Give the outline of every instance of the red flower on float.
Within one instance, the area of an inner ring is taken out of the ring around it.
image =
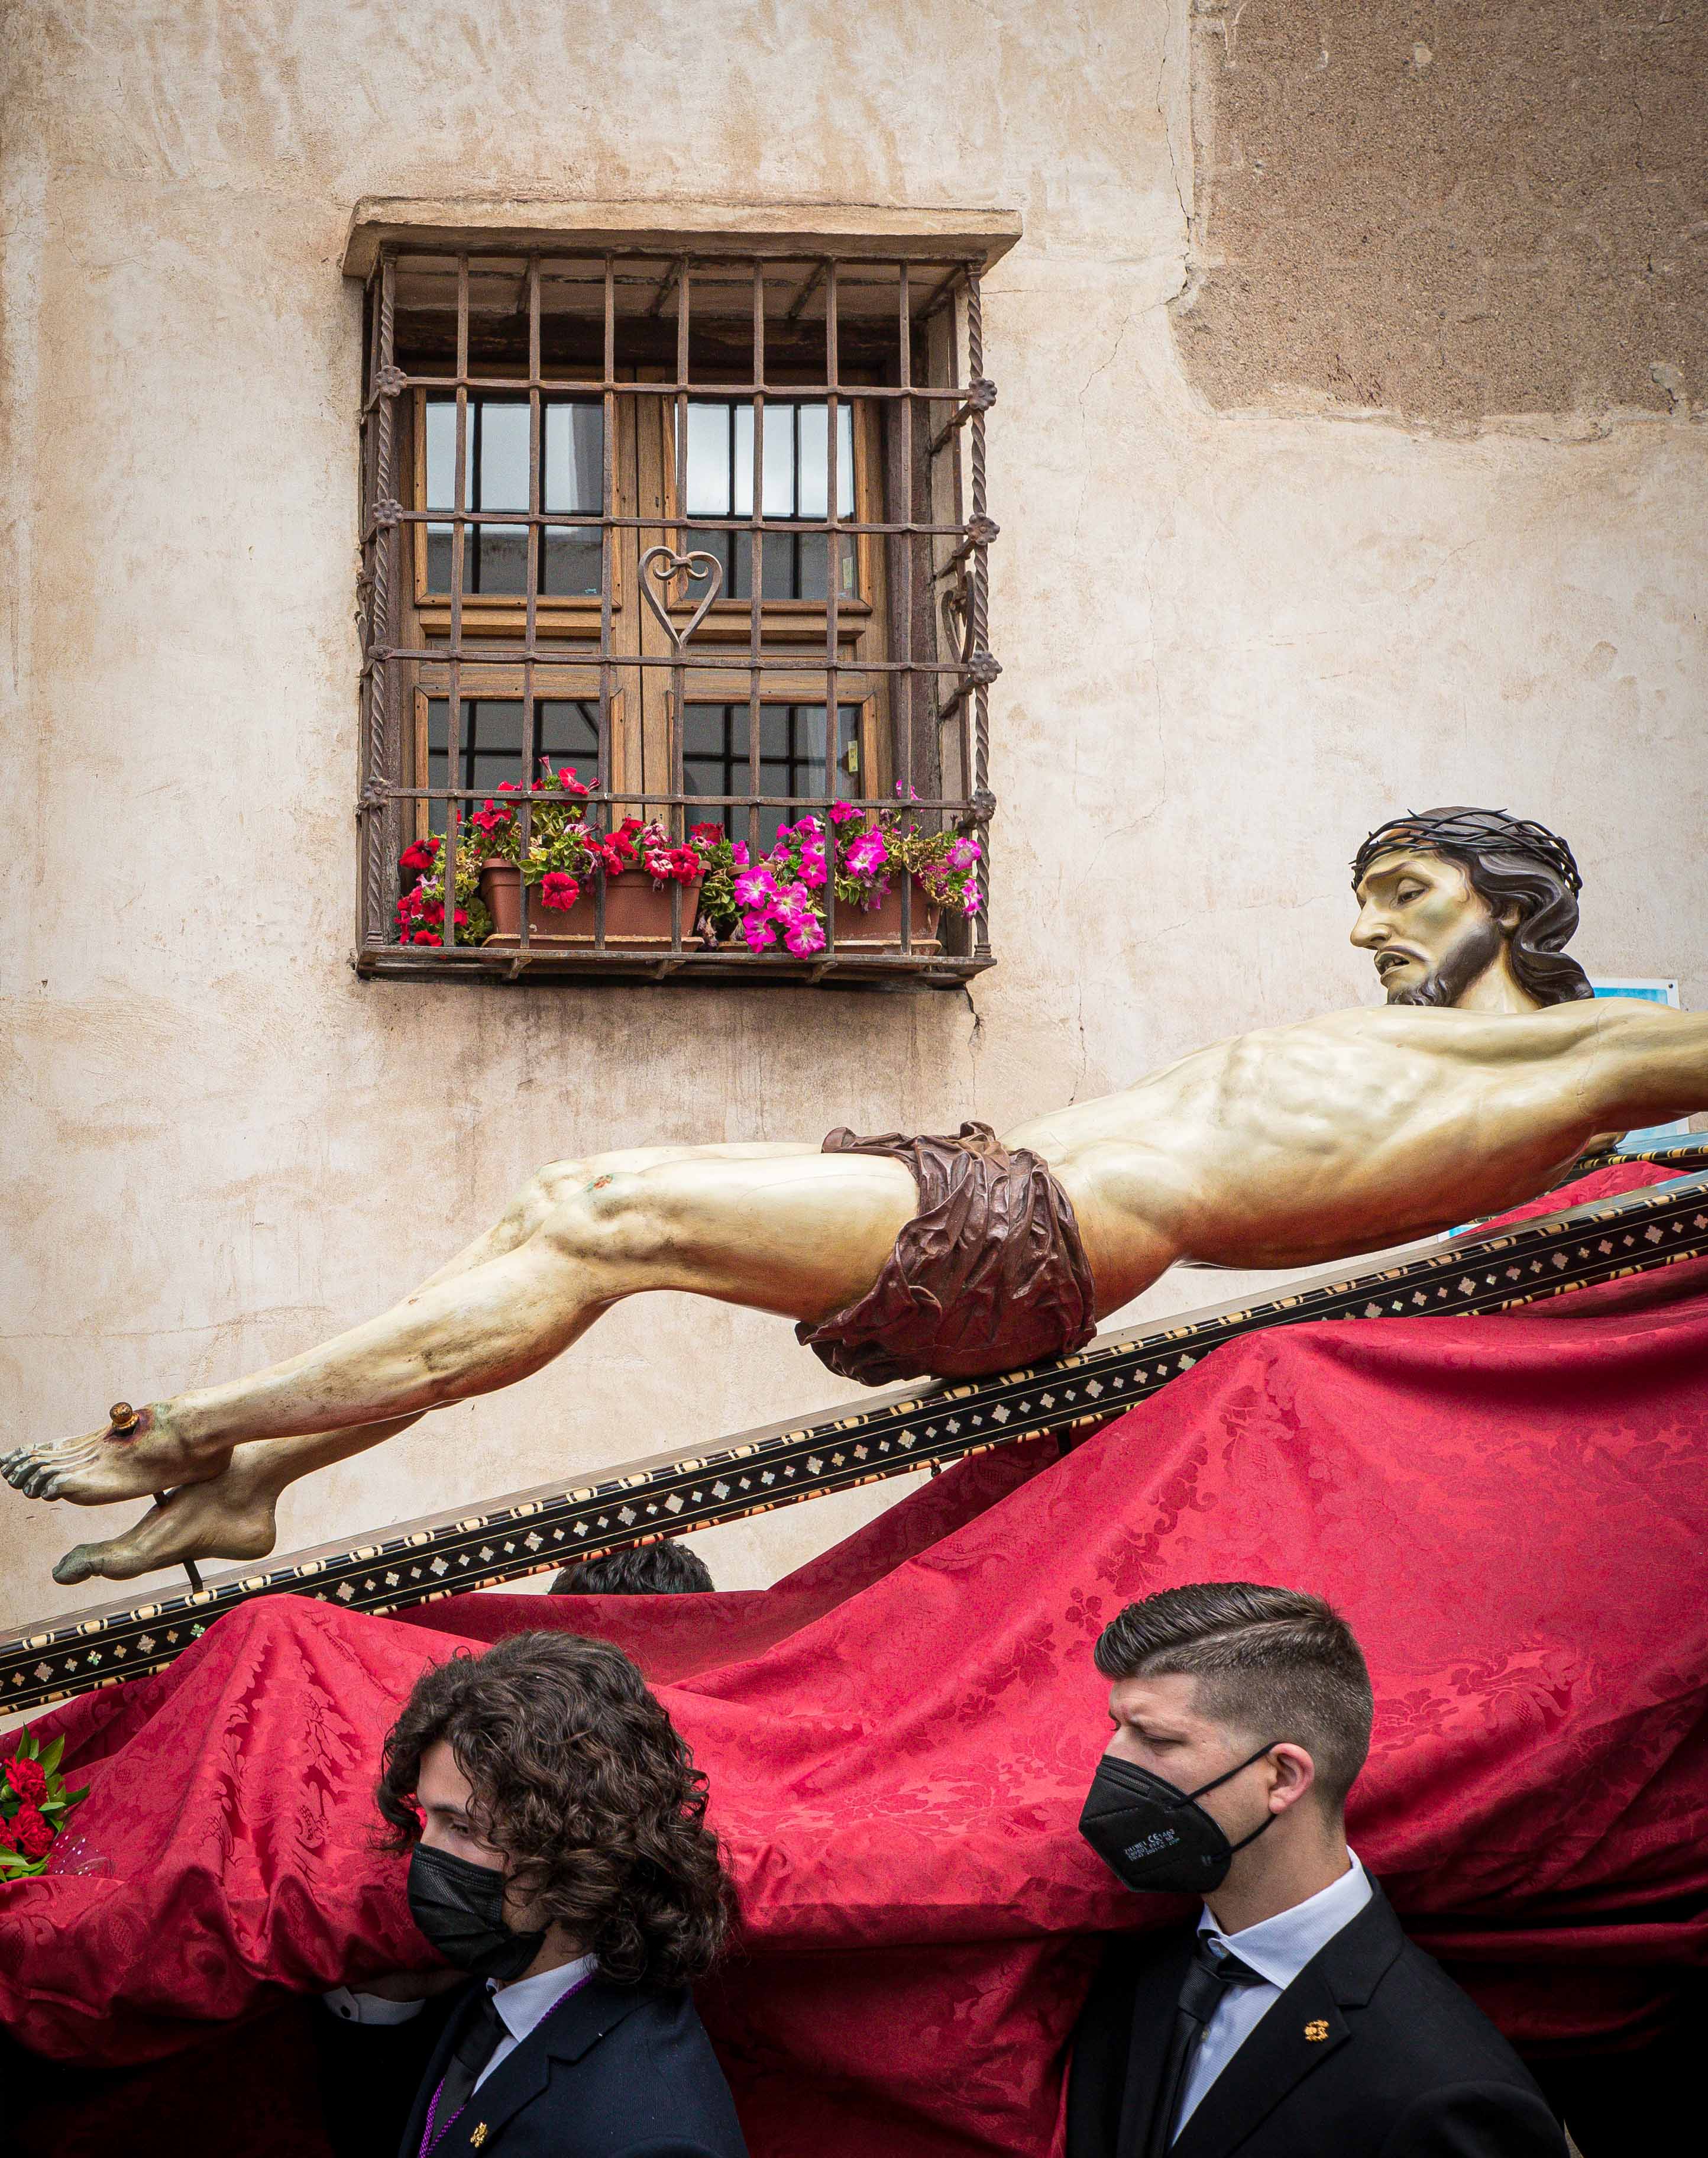
[[[54,1840],[54,1829],[35,1806],[28,1804],[20,1808],[10,1825],[14,1846],[26,1858],[35,1860],[44,1856]]]
[[[47,1796],[47,1784],[45,1774],[38,1761],[14,1757],[0,1758],[0,1777],[3,1777],[15,1795],[26,1804],[39,1804]]]

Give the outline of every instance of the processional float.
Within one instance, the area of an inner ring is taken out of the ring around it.
[[[885,1390],[803,1422],[779,1423],[615,1467],[591,1483],[547,1484],[285,1556],[263,1568],[240,1568],[173,1593],[107,1603],[0,1634],[0,1710],[29,1707],[166,1668],[224,1613],[262,1596],[287,1593],[377,1615],[519,1580],[604,1553],[931,1468],[1020,1439],[1086,1432],[1145,1401],[1221,1345],[1264,1329],[1335,1320],[1491,1314],[1708,1256],[1708,1140],[1587,1158],[1572,1175],[1635,1161],[1661,1162],[1682,1172],[1662,1184],[1529,1220],[1492,1235],[1447,1236],[1376,1269],[1331,1268],[1270,1298],[1214,1305],[1158,1326],[1101,1334],[1079,1355],[977,1382]]]
[[[188,1592],[106,1605],[0,1637],[0,1706],[27,1706],[165,1667],[226,1610],[281,1591],[377,1614],[1118,1415],[1226,1343],[1262,1328],[1334,1319],[1494,1313],[1708,1253],[1707,1142],[1664,1154],[1684,1174],[1643,1190],[1396,1250],[1460,1212],[1493,1217],[1606,1163],[1618,1128],[1708,1106],[1708,1023],[1695,1015],[1594,1006],[1588,977],[1561,949],[1577,924],[1577,865],[1556,834],[1499,812],[1449,808],[1392,820],[1369,837],[1353,865],[1357,943],[1373,951],[1390,1010],[1345,1013],[1217,1045],[1119,1094],[1036,1119],[1003,1142],[972,1123],[954,1138],[830,1135],[822,1150],[802,1145],[663,1149],[554,1165],[494,1228],[389,1313],[281,1366],[138,1412],[117,1403],[104,1433],[8,1453],[0,1469],[26,1495],[92,1505],[155,1492],[157,1510],[126,1536],[69,1553],[58,1578],[129,1577],[182,1557],[191,1569]],[[845,1376],[908,1382],[827,1414],[617,1467],[591,1482],[547,1486],[200,1582],[199,1557],[264,1555],[271,1546],[219,1495],[236,1455],[272,1458],[275,1486],[393,1435],[433,1407],[508,1383],[570,1345],[611,1301],[648,1288],[685,1288],[798,1318],[797,1335]],[[1372,1249],[1281,1291],[1148,1328],[1094,1336],[1095,1312],[1121,1309],[1173,1262],[1282,1268]]]

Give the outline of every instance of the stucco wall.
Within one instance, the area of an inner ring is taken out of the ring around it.
[[[1701,652],[1703,436],[1654,415],[1429,437],[1396,424],[1214,410],[1184,374],[1168,307],[1186,285],[1191,164],[1184,9],[1112,0],[1076,10],[943,0],[858,10],[742,4],[228,5],[211,0],[13,8],[5,142],[5,463],[11,1177],[4,1367],[10,1430],[31,1438],[93,1427],[115,1396],[144,1400],[290,1352],[394,1298],[482,1225],[538,1161],[608,1145],[1018,1118],[1119,1083],[1215,1035],[1373,995],[1366,965],[1347,947],[1346,858],[1382,814],[1441,799],[1505,803],[1566,831],[1588,878],[1578,953],[1593,969],[1682,976],[1687,1003],[1705,1003]],[[1015,206],[1027,235],[989,281],[993,607],[998,968],[964,998],[556,989],[513,994],[358,982],[348,968],[356,743],[353,599],[358,300],[336,266],[355,198],[467,192]],[[281,1549],[829,1403],[844,1391],[771,1321],[674,1298],[620,1309],[567,1360],[508,1394],[443,1414],[287,1496]],[[0,1495],[0,1624],[92,1600],[47,1581],[51,1559],[110,1519]],[[769,1580],[894,1494],[894,1485],[711,1533],[701,1541],[724,1586]],[[1215,1278],[1189,1275],[1150,1293],[1152,1310],[1210,1301]]]

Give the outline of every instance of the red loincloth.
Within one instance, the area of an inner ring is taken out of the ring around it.
[[[1091,1338],[1097,1325],[1095,1289],[1071,1201],[1043,1160],[1027,1149],[1006,1150],[988,1125],[968,1121],[956,1138],[890,1133],[862,1138],[842,1127],[828,1135],[821,1151],[895,1157],[910,1169],[919,1193],[918,1210],[900,1234],[873,1287],[857,1301],[819,1322],[797,1324],[797,1337],[837,1374],[875,1387],[918,1377],[965,1378],[1013,1371],[1074,1352]]]
[[[1375,1748],[1352,1804],[1352,1839],[1422,1944],[1445,1957],[1517,2040],[1607,2043],[1643,2034],[1674,1972],[1708,1960],[1708,1267],[1701,1262],[1499,1317],[1353,1322],[1272,1329],[1229,1345],[1067,1456],[1038,1441],[952,1469],[844,1545],[763,1594],[660,1599],[467,1596],[384,1621],[281,1595],[225,1616],[168,1672],[70,1703],[37,1727],[67,1733],[67,1765],[94,1787],[73,1828],[97,1871],[0,1888],[0,2013],[29,2044],[55,2056],[113,2062],[160,2056],[271,1999],[427,1960],[405,1918],[400,1865],[373,1853],[370,1794],[383,1733],[418,1671],[465,1642],[550,1622],[612,1637],[637,1653],[710,1777],[714,1815],[740,1877],[749,1946],[702,1998],[758,2158],[1035,2158],[1052,2144],[1062,2056],[1099,1930],[1160,1923],[1183,1907],[1127,1895],[1081,1842],[1074,1825],[1107,1726],[1091,1643],[1129,1598],[1183,1580],[1244,1577],[1321,1590],[1344,1608],[1368,1651],[1379,1696]],[[1659,1180],[1631,1169],[1553,1195],[1548,1208]]]

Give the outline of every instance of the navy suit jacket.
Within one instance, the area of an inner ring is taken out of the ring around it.
[[[596,1977],[564,1998],[488,2077],[452,2120],[434,2122],[436,2158],[748,2158],[729,2088],[688,1991],[617,1986]],[[431,2104],[466,2017],[473,2011],[484,1981],[472,1981],[408,2025],[375,2027],[341,2024],[328,2013],[320,2017],[328,2134],[335,2149],[349,2158],[385,2158],[395,2138],[400,2100],[414,2091],[398,2158],[417,2158]]]
[[[1431,1958],[1407,1939],[1380,1889],[1275,2000],[1209,2088],[1172,2144],[1171,2158],[1566,2158],[1566,2137],[1531,2076],[1499,2033]],[[1114,1937],[1076,2032],[1069,2082],[1067,2158],[1143,2158],[1193,1941],[1192,1933]]]

